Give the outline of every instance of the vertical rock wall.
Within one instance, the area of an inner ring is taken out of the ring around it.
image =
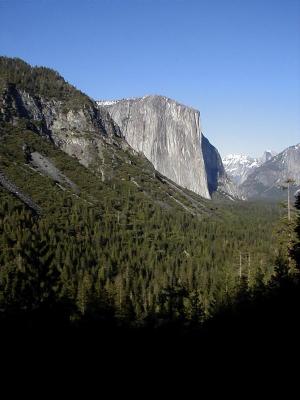
[[[113,120],[117,123],[130,146],[147,157],[158,171],[181,186],[193,191],[206,198],[210,198],[204,159],[201,146],[202,138],[198,111],[180,104],[163,96],[147,96],[137,99],[127,99],[111,102],[97,102],[100,108],[105,107],[109,112]]]

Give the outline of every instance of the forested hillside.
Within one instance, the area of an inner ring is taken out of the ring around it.
[[[90,98],[65,81],[62,76],[52,69],[44,67],[39,67],[31,68],[27,63],[20,59],[16,58],[0,57],[0,91],[4,90],[8,85],[12,85],[28,93],[33,96],[41,96],[49,100],[54,99],[64,102],[66,108],[72,108],[81,107],[85,105],[90,106],[93,104]]]
[[[274,269],[276,252],[274,252],[272,232],[280,212],[277,206],[243,202],[213,203],[199,200],[202,212],[195,215],[171,200],[169,196],[158,187],[147,171],[139,178],[148,180],[146,195],[128,176],[128,164],[121,165],[116,176],[108,182],[103,182],[95,175],[36,134],[26,130],[7,129],[1,138],[0,162],[1,170],[37,203],[42,208],[42,214],[37,216],[1,187],[1,247],[0,296],[2,316],[35,312],[41,308],[57,308],[64,316],[64,323],[107,318],[133,324],[161,323],[176,320],[201,322],[212,315],[222,306],[230,302],[239,289],[243,279],[249,287],[255,287],[257,281],[268,281]],[[70,188],[63,187],[34,169],[23,150],[23,142],[33,150],[38,151],[53,161],[57,167],[76,184],[78,190],[75,194]],[[189,205],[186,198],[182,196],[181,201]]]
[[[146,158],[133,151],[124,140],[118,128],[104,112],[95,108],[92,100],[68,84],[55,72],[42,68],[32,68],[21,61],[0,58],[0,69],[2,96],[0,100],[0,235],[0,320],[4,327],[16,324],[28,326],[43,323],[65,326],[105,325],[139,327],[158,327],[175,324],[185,327],[200,326],[227,308],[231,308],[241,298],[251,300],[287,268],[294,273],[291,250],[298,242],[291,233],[295,228],[290,224],[277,225],[285,210],[274,204],[228,201],[221,196],[217,200],[209,201],[175,184],[157,172]]]

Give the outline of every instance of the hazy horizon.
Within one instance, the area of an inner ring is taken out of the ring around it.
[[[0,51],[2,55],[21,58],[33,65],[41,65],[55,69],[72,84],[95,99],[107,100],[142,96],[155,93],[172,98],[181,103],[199,110],[203,133],[218,149],[222,156],[232,153],[244,153],[258,158],[267,148],[278,152],[300,142],[300,0],[248,1],[229,0],[225,2],[220,0],[204,1],[184,0],[112,0],[88,1],[0,0]]]

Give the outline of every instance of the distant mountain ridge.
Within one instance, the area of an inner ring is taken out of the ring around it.
[[[233,181],[238,185],[242,184],[247,178],[248,175],[256,168],[260,165],[258,159],[253,158],[249,156],[241,154],[230,154],[223,158],[223,164],[226,171]]]
[[[300,186],[300,144],[289,147],[278,154],[270,150],[266,150],[260,158],[254,158],[246,155],[236,154],[231,154],[223,158],[223,162],[226,172],[237,185],[240,191],[245,199],[263,199],[274,200],[283,198],[285,195],[282,189],[286,186],[285,181],[290,178],[296,182],[292,187],[294,191],[298,190]]]
[[[248,155],[240,154],[230,154],[224,157],[222,161],[226,171],[228,175],[237,185],[241,185],[254,170],[277,154],[277,153],[271,150],[266,150],[261,157],[257,158],[252,157]]]
[[[284,197],[282,189],[286,185],[286,180],[290,179],[294,181],[293,192],[296,192],[300,187],[300,144],[289,147],[260,165],[250,174],[240,187],[245,196],[250,199],[260,198],[267,199],[275,199]]]

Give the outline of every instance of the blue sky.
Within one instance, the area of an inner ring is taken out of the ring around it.
[[[111,0],[0,0],[0,54],[19,57],[34,65],[44,65],[58,70],[69,82],[96,99],[110,99],[141,96],[147,94],[163,94],[200,110],[203,132],[223,155],[233,152],[247,153],[256,156],[268,148],[279,151],[288,146],[300,142],[300,0]]]

